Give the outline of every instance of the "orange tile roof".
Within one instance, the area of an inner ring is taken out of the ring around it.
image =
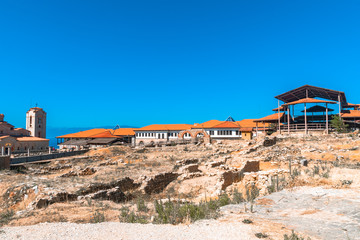
[[[113,135],[120,136],[134,136],[135,134],[134,129],[137,130],[134,128],[120,128],[112,131]]]
[[[17,141],[23,142],[32,141],[49,141],[49,139],[42,138],[36,137],[20,137],[16,139],[18,140]]]
[[[342,113],[341,116],[341,117],[346,118],[359,118],[360,116],[360,110],[348,110],[349,112]]]
[[[81,131],[76,133],[68,134],[56,137],[57,138],[88,138],[92,136],[93,135],[99,134],[109,130],[110,129],[89,129],[91,130]]]
[[[177,130],[185,130],[192,129],[190,128],[194,126],[193,125],[187,124],[154,124],[152,125],[146,126],[138,129],[134,129],[134,131],[160,131]]]
[[[282,105],[281,107],[291,105],[293,105],[305,103],[326,103],[335,104],[336,102],[324,100],[322,100],[311,98],[305,98],[303,99],[302,99],[295,101],[287,103]]]
[[[242,132],[252,132],[253,130],[253,128],[251,127],[241,127],[240,130]]]
[[[117,138],[117,136],[113,135],[111,131],[110,130],[97,134],[90,136],[90,138]]]
[[[281,119],[283,117],[285,113],[283,111],[282,113],[278,114],[280,113],[275,113],[259,119],[256,119],[253,121],[257,122],[268,121],[272,121],[280,119],[279,118],[279,114]]]
[[[240,127],[237,123],[228,121],[225,121],[221,123],[210,128],[240,128]]]
[[[191,128],[195,129],[206,128],[210,128],[221,123],[222,123],[222,121],[216,120],[210,120],[206,122],[199,124],[201,123],[195,123],[193,127]]]
[[[9,135],[4,135],[6,136],[1,136],[0,139],[2,139],[10,137]]]
[[[235,122],[240,125],[240,127],[244,128],[249,127],[256,128],[256,124],[255,120],[257,119],[244,119],[240,121]],[[267,127],[271,124],[267,123],[264,125]]]

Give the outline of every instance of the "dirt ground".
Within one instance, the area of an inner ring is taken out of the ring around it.
[[[150,223],[155,215],[154,200],[171,199],[178,201],[199,203],[217,198],[225,193],[232,197],[236,191],[246,201],[237,205],[232,204],[221,208],[220,215],[216,220],[203,220],[190,224],[190,229],[200,228],[204,230],[214,222],[221,223],[221,231],[229,231],[229,236],[236,236],[235,228],[244,229],[252,234],[239,239],[254,239],[254,233],[266,233],[268,239],[283,239],[283,235],[295,230],[297,234],[314,239],[326,239],[329,234],[336,239],[358,239],[360,232],[358,228],[359,220],[356,209],[359,209],[357,194],[360,188],[360,139],[358,134],[331,135],[263,137],[248,141],[220,141],[210,144],[184,145],[150,148],[110,147],[91,151],[83,156],[55,160],[46,164],[29,164],[22,168],[0,171],[0,225],[6,234],[0,230],[0,238],[17,238],[11,232],[15,230],[31,235],[28,231],[47,226],[50,235],[55,236],[56,227],[70,226],[79,230],[88,226],[92,226],[97,213],[101,212],[104,221],[126,228],[132,228],[126,223],[119,223],[119,216],[124,206],[134,212],[139,212],[139,198],[149,210],[147,214]],[[161,225],[164,231],[185,232],[180,225],[176,226]],[[156,231],[159,225],[145,224],[150,231]],[[248,218],[254,219],[252,224],[238,223]],[[256,196],[248,193],[250,188],[256,190]],[[144,234],[138,239],[151,239]],[[123,235],[123,239],[135,239],[130,236]],[[194,239],[201,239],[201,235],[194,235]],[[235,232],[226,229],[226,223]],[[250,162],[258,167],[248,167]],[[106,229],[106,223],[98,223]],[[44,233],[43,239],[49,236]]]

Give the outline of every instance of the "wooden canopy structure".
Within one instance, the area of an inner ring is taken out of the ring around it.
[[[277,96],[275,96],[275,98],[286,103],[293,102],[301,99],[310,98],[316,98],[314,97],[325,99],[332,101],[342,102],[340,103],[346,106],[347,102],[346,97],[344,92],[317,87],[309,85],[304,85],[304,86],[294,89],[284,93]]]
[[[276,96],[275,97],[278,101],[278,107],[271,110],[277,112],[277,113],[255,120],[255,122],[261,122],[276,123],[278,131],[285,130],[289,133],[293,131],[304,131],[308,134],[308,130],[325,130],[328,134],[329,130],[329,112],[333,112],[335,110],[327,108],[329,104],[339,104],[339,116],[341,116],[343,107],[354,108],[358,107],[354,104],[348,104],[344,92],[307,85],[294,89]],[[293,106],[303,104],[304,108],[300,111],[301,115],[295,117],[295,110]],[[311,117],[309,120],[307,114],[312,113]],[[279,104],[281,100],[283,103]]]

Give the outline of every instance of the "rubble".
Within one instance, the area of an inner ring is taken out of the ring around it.
[[[58,177],[66,177],[79,176],[83,176],[92,175],[97,172],[96,171],[94,168],[86,167],[86,168],[79,171],[73,171],[75,170],[70,171],[67,173],[61,175]]]

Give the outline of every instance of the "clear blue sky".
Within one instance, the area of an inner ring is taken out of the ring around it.
[[[345,91],[349,102],[360,103],[360,1],[354,1],[200,1],[168,1],[93,1],[59,0],[55,1],[1,0],[0,5],[0,69],[1,93],[0,110],[9,122],[19,127],[25,127],[25,111],[36,103],[48,112],[48,127],[110,126],[115,124],[142,126],[154,123],[193,123],[214,119],[225,120],[230,114],[236,120],[261,117],[272,113],[271,109],[277,106],[274,96],[296,87],[307,84]]]

